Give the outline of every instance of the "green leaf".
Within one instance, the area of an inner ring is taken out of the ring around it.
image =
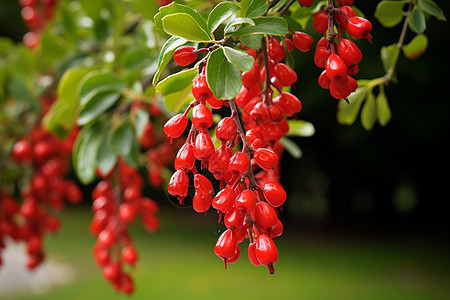
[[[435,17],[439,20],[444,21],[446,21],[446,18],[443,12],[435,2],[431,0],[418,0],[417,4],[420,10],[429,14]]]
[[[252,49],[258,50],[262,45],[262,40],[264,37],[264,35],[260,34],[256,34],[252,35],[240,36],[239,39],[244,45]]]
[[[192,83],[182,90],[174,93],[168,94],[164,96],[164,103],[167,110],[173,113],[179,112],[185,103],[190,102],[190,98],[193,100],[193,97],[187,97],[191,92],[192,87]]]
[[[383,126],[383,127],[387,125],[391,119],[391,111],[389,107],[388,101],[384,91],[384,87],[380,86],[380,91],[376,98],[375,103],[376,101],[376,106],[377,118],[381,126]]]
[[[111,132],[111,137],[109,141],[111,148],[117,155],[125,156],[129,154],[131,150],[133,142],[136,140],[135,136],[135,131],[133,125],[129,122],[124,122],[114,129],[112,133]]]
[[[428,40],[427,36],[423,34],[418,34],[420,35],[415,36],[408,44],[403,46],[402,49],[405,56],[411,59],[416,59],[426,51],[428,44]]]
[[[96,94],[87,101],[81,108],[77,122],[81,126],[88,124],[94,120],[111,107],[115,104],[122,94],[112,91],[103,91]]]
[[[357,117],[360,110],[361,106],[365,99],[367,94],[367,86],[359,86],[355,92],[351,93],[348,98],[349,104],[344,100],[340,100],[338,104],[337,113],[337,119],[338,123],[345,125],[350,125],[354,123]]]
[[[396,44],[392,44],[394,45],[386,46],[382,47],[380,52],[381,56],[381,58],[385,72],[389,72],[387,71],[392,67],[396,60],[398,56],[400,51]]]
[[[117,155],[111,148],[109,142],[110,136],[109,134],[105,136],[104,137],[98,148],[96,160],[97,160],[97,165],[100,170],[102,174],[108,174],[113,168],[116,164],[118,156]]]
[[[267,12],[268,6],[267,0],[252,0],[247,8],[245,15],[246,17],[251,18],[259,17],[265,13]]]
[[[370,91],[362,108],[361,113],[361,122],[364,129],[368,130],[368,131],[372,129],[376,122],[377,118],[377,107],[375,101],[375,97],[371,91]]]
[[[79,100],[78,94],[80,83],[84,76],[93,70],[85,67],[76,67],[66,71],[60,80],[57,89],[57,99],[44,118],[44,123],[50,131],[65,129],[67,134],[73,126],[74,123],[78,114]]]
[[[206,66],[206,75],[208,84],[211,90],[217,99],[231,99],[235,97],[238,93],[242,86],[242,76],[240,70],[230,63],[224,54],[223,48],[221,47],[211,52],[211,53]]]
[[[126,86],[125,82],[113,73],[97,71],[94,71],[89,73],[85,76],[80,84],[80,94],[79,92],[80,100],[80,104],[84,105],[97,94],[105,91],[118,93],[118,94],[122,93]]]
[[[303,155],[301,148],[293,141],[290,139],[286,137],[282,137],[279,141],[283,147],[293,158],[300,159]]]
[[[62,44],[62,40],[61,42],[56,35],[48,33],[46,33],[41,36],[40,42],[41,46],[41,52],[43,56],[49,59],[54,59],[58,58],[62,56],[66,53],[66,50]]]
[[[158,61],[158,69],[153,78],[153,85],[156,85],[160,77],[162,72],[167,65],[171,59],[175,50],[180,46],[184,45],[184,44],[188,41],[184,39],[176,36],[171,36],[165,43],[161,49]]]
[[[235,31],[227,33],[226,35],[242,36],[254,34],[276,35],[283,36],[289,32],[286,20],[280,17],[269,16],[265,17],[260,17],[251,19],[255,22],[255,26],[246,26]]]
[[[422,33],[426,28],[426,22],[424,14],[421,10],[416,7],[415,6],[411,12],[408,24],[410,29],[414,32],[417,33]]]
[[[253,57],[249,54],[247,52],[238,50],[228,47],[224,46],[223,49],[224,54],[228,61],[234,65],[239,69],[244,72],[249,72],[252,68],[254,64],[255,61]]]
[[[139,138],[142,137],[143,133],[144,133],[145,127],[149,121],[150,117],[148,111],[144,109],[139,109],[135,111],[134,111],[132,116],[134,127],[136,132],[136,136]]]
[[[140,0],[125,0],[135,12],[139,12],[144,18],[148,19],[152,19],[158,11],[159,7],[160,7],[158,2],[156,1]],[[95,1],[89,1],[92,2],[97,2]]]
[[[313,124],[309,122],[302,120],[296,120],[292,119],[294,120],[288,120],[289,130],[286,136],[305,137],[309,137],[314,135],[315,133],[315,129]]]
[[[254,21],[252,19],[248,18],[235,18],[229,22],[225,27],[224,30],[224,34],[230,33],[237,30],[240,25],[246,24],[249,26],[254,26],[256,25]]]
[[[195,10],[188,6],[179,4],[175,2],[173,2],[168,5],[160,7],[158,13],[154,17],[155,26],[157,29],[164,30],[162,19],[166,16],[171,14],[182,13],[189,14],[201,28],[207,29],[208,27],[206,22],[204,18]]]
[[[389,28],[395,26],[401,22],[404,16],[404,10],[403,12],[404,5],[409,1],[389,1],[387,0],[379,2],[376,8],[374,15],[383,26]]]
[[[99,146],[106,135],[110,122],[106,121],[100,121],[87,126],[83,127],[78,135],[74,145],[74,149],[72,153],[74,169],[81,183],[88,184],[94,180],[96,175],[97,159],[97,153]]]
[[[192,83],[192,80],[197,76],[198,72],[198,68],[190,68],[192,69],[183,70],[177,73],[171,75],[167,77],[156,85],[156,91],[162,94],[163,96],[183,90]]]
[[[197,42],[211,42],[214,40],[207,31],[207,29],[201,27],[191,15],[184,13],[178,13],[165,16],[162,20],[163,26],[166,33],[184,38],[187,40]]]
[[[208,17],[208,21],[207,21],[209,32],[212,33],[217,29],[220,24],[221,24],[229,18],[241,8],[236,4],[232,2],[221,2],[213,8]]]

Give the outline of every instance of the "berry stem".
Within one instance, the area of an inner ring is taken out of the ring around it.
[[[334,1],[332,0],[328,0],[328,5],[326,11],[328,15],[328,45],[330,48],[331,54],[335,54],[336,53],[336,49],[335,45],[334,40],[338,34],[336,33],[334,28],[335,26],[335,13],[336,9],[334,5]]]
[[[267,48],[267,36],[264,36],[262,43],[262,49],[263,59],[265,70],[265,83],[263,91],[264,96],[263,99],[264,103],[268,106],[272,104],[271,93],[271,80],[269,66],[269,62]]]

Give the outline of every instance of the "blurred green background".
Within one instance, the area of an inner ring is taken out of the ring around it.
[[[205,216],[194,213],[191,209],[181,209],[171,206],[164,193],[154,195],[161,206],[161,231],[155,235],[148,234],[136,225],[131,231],[141,258],[133,273],[136,280],[136,293],[129,299],[210,299],[247,298],[270,299],[277,297],[291,299],[450,299],[450,270],[448,224],[448,210],[447,169],[449,165],[447,142],[450,125],[448,114],[450,110],[447,90],[448,50],[445,46],[447,24],[430,18],[426,33],[431,43],[423,56],[413,61],[401,57],[397,69],[398,84],[389,84],[386,91],[394,119],[385,127],[376,126],[371,132],[364,131],[358,120],[353,126],[339,126],[335,120],[336,103],[327,92],[317,87],[316,79],[321,71],[311,63],[313,53],[296,53],[299,80],[295,92],[304,104],[299,117],[314,124],[317,133],[312,137],[295,139],[303,151],[303,157],[297,161],[287,154],[282,159],[282,182],[286,187],[289,197],[281,217],[286,231],[277,241],[281,258],[275,265],[275,275],[269,275],[267,268],[250,266],[243,247],[241,259],[224,270],[222,261],[214,255],[213,246],[223,227],[213,212]],[[43,295],[24,289],[18,294],[0,295],[0,299],[117,299],[126,297],[115,293],[103,278],[90,253],[95,241],[88,233],[90,218],[89,199],[82,205],[68,209],[62,214],[63,226],[58,234],[47,238],[46,243],[49,259],[70,266],[74,278],[69,284],[51,286]],[[356,79],[383,76],[383,70],[378,55],[380,47],[396,43],[401,28],[385,29],[373,17],[373,44],[359,43],[365,56]],[[17,0],[0,0],[0,34],[20,41],[26,30],[21,21]],[[369,17],[373,16],[377,1],[356,1],[357,6]],[[436,1],[448,17],[449,1]],[[409,32],[407,40],[415,36]]]

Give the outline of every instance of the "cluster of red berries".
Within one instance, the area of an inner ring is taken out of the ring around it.
[[[191,129],[186,140],[177,153],[174,165],[176,170],[168,184],[168,192],[183,205],[192,185],[195,191],[191,195],[194,210],[200,213],[207,212],[212,207],[219,215],[219,222],[223,222],[227,229],[220,235],[214,248],[215,254],[225,261],[225,266],[236,261],[240,255],[239,245],[248,237],[249,243],[247,250],[250,262],[254,265],[264,265],[268,267],[271,274],[275,272],[273,265],[278,259],[278,250],[273,240],[283,233],[283,226],[279,218],[279,210],[287,198],[286,193],[279,179],[279,160],[284,150],[279,141],[290,129],[286,118],[293,116],[301,110],[302,104],[298,98],[291,93],[282,91],[282,87],[289,87],[297,81],[297,74],[285,61],[285,44],[290,52],[296,48],[304,52],[309,50],[313,42],[312,37],[302,32],[295,32],[283,40],[272,37],[268,38],[266,47],[259,51],[245,48],[255,59],[252,69],[242,74],[243,86],[235,99],[226,101],[215,97],[208,86],[204,69],[199,68],[199,73],[193,81],[192,92],[195,99],[188,107],[184,113],[179,113],[168,120],[164,126],[164,132],[171,138],[178,138],[184,133],[189,123],[188,114],[191,109]],[[199,50],[189,46],[181,46],[174,53],[174,59],[177,64],[186,66],[197,60]],[[216,149],[210,134],[213,123],[212,109],[218,109],[229,105],[232,114],[221,119],[216,126],[215,137],[220,144]],[[216,194],[210,176],[220,182],[220,189]]]
[[[371,37],[370,33],[372,26],[368,20],[358,16],[351,6],[354,0],[340,0],[337,8],[328,6],[325,10],[320,11],[314,15],[313,24],[315,31],[324,35],[316,45],[314,57],[314,62],[317,67],[324,69],[318,79],[319,85],[325,89],[329,89],[331,95],[337,99],[346,99],[359,86],[353,76],[359,71],[358,64],[362,58],[362,54],[360,50],[357,46],[351,39],[343,38],[344,31],[348,33],[350,37],[357,39],[367,39],[371,42]],[[308,6],[312,5],[313,1],[305,1],[299,0],[300,4],[304,6]],[[334,28],[338,28],[336,33]]]
[[[32,174],[27,185],[22,190],[19,196],[15,198],[5,191],[1,191],[0,220],[0,239],[3,240],[7,236],[16,241],[24,241],[27,245],[28,260],[27,269],[34,269],[42,263],[44,259],[42,240],[47,232],[57,232],[60,226],[60,220],[51,212],[58,212],[64,208],[66,201],[75,205],[82,201],[82,193],[75,181],[66,178],[69,171],[69,159],[78,130],[74,129],[65,139],[60,139],[38,125],[32,130],[30,135],[21,139],[14,144],[11,154],[14,161],[32,169]],[[23,199],[20,204],[17,198]]]
[[[123,160],[119,160],[115,170],[98,182],[92,192],[92,208],[94,216],[90,224],[90,233],[97,237],[96,243],[93,249],[93,255],[98,266],[102,268],[104,278],[110,282],[116,290],[129,294],[133,292],[134,288],[133,279],[124,266],[134,267],[138,259],[138,254],[128,231],[128,226],[140,216],[142,225],[148,232],[157,232],[160,223],[156,214],[159,209],[158,204],[152,199],[143,195],[142,190],[144,182],[138,170],[127,165]]]
[[[21,12],[21,16],[30,31],[26,33],[23,37],[23,41],[26,46],[30,48],[34,48],[38,44],[39,40],[39,32],[41,32],[52,18],[54,14],[55,8],[58,3],[58,0],[19,0],[20,6],[22,7]]]

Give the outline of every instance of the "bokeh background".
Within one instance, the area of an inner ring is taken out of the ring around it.
[[[448,94],[448,49],[445,44],[448,24],[431,18],[425,31],[430,41],[427,51],[417,60],[409,60],[401,56],[397,68],[398,83],[387,86],[386,92],[392,112],[392,120],[385,128],[377,125],[369,132],[363,129],[358,119],[352,126],[339,125],[336,120],[336,102],[315,81],[321,71],[312,64],[313,53],[295,53],[299,78],[294,92],[304,103],[299,117],[315,124],[315,136],[295,139],[303,153],[302,159],[295,159],[286,153],[282,161],[282,181],[289,195],[281,217],[285,227],[284,235],[278,239],[280,258],[275,265],[275,275],[269,275],[267,268],[251,266],[245,254],[246,249],[241,249],[242,258],[224,270],[223,263],[214,255],[213,246],[223,228],[214,214],[200,215],[190,210],[173,207],[162,191],[153,196],[161,205],[161,231],[155,235],[150,235],[137,226],[131,230],[141,257],[135,271],[136,291],[129,299],[226,299],[233,298],[284,299],[450,299],[449,217],[448,172],[449,163],[448,142],[450,104]],[[114,293],[95,264],[90,252],[95,241],[87,232],[91,214],[88,199],[83,204],[66,210],[62,215],[63,226],[58,235],[47,237],[46,244],[50,263],[34,275],[26,275],[24,265],[10,263],[8,268],[0,269],[0,299],[113,299],[126,297]],[[378,53],[381,47],[397,42],[401,28],[385,29],[373,17],[373,43],[358,42],[364,54],[357,79],[380,77],[384,74]],[[0,0],[0,35],[19,41],[27,30],[20,19],[20,8],[16,0]],[[367,16],[372,17],[378,1],[354,1]],[[450,2],[436,1],[448,17]],[[409,31],[407,41],[415,36]]]

